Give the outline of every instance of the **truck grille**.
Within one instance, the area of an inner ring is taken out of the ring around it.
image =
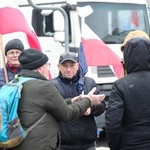
[[[100,78],[103,77],[101,78],[106,77],[115,77],[114,73],[112,71],[109,66],[98,66],[97,69],[98,77]]]

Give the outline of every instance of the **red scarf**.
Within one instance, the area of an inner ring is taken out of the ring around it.
[[[18,67],[14,67],[12,64],[8,63],[7,63],[13,73],[16,73],[20,68],[20,64]]]

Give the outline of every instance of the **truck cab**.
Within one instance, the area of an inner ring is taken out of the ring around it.
[[[79,0],[41,0],[35,0],[33,1],[36,5],[44,7],[53,6],[61,7],[66,13],[68,20],[68,39],[69,51],[72,52],[78,53],[78,51],[81,39],[81,23],[82,19],[79,14],[79,10],[83,9],[83,13],[87,13],[91,10],[86,9],[88,5],[92,9],[92,13],[85,17],[85,22],[92,32],[98,36],[116,55],[122,58],[122,53],[120,50],[121,45],[125,38],[127,34],[131,31],[137,30],[141,30],[145,32],[150,36],[150,27],[149,16],[146,1],[142,0]],[[27,1],[21,0],[23,1],[15,0],[20,7],[26,18],[32,25],[39,39],[43,52],[47,54],[51,61],[51,68],[52,78],[58,75],[57,65],[60,54],[65,51],[65,39],[64,37],[65,33],[64,20],[63,15],[59,15],[61,14],[55,12],[59,10],[53,10],[49,9],[45,10],[40,9],[36,9],[30,6]],[[113,82],[118,79],[115,75],[111,65],[105,66],[98,65],[100,66],[88,66],[88,71],[87,76],[93,77],[99,87],[100,85],[101,93],[106,94],[106,100],[107,102],[110,93]],[[104,127],[104,121],[98,117],[97,121],[98,123],[98,128]],[[93,51],[94,54],[94,48]]]

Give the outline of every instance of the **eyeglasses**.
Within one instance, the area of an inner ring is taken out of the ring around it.
[[[14,51],[16,52],[12,51],[10,51],[6,54],[12,56],[17,55],[17,56],[21,54],[21,51]]]
[[[50,65],[52,64],[47,62],[46,64],[48,67],[52,66]]]

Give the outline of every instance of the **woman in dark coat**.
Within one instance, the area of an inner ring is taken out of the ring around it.
[[[123,51],[124,61],[124,68],[128,75],[116,81],[113,86],[112,89],[108,104],[108,108],[106,112],[106,131],[107,141],[109,146],[111,150],[150,150],[150,41],[143,37],[135,37],[137,38],[130,39],[125,46]]]

